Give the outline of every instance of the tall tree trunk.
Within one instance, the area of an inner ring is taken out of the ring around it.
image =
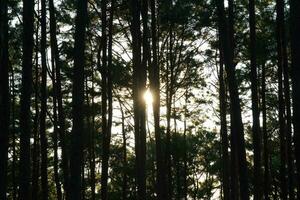
[[[92,84],[91,93],[91,99],[92,103],[91,104],[91,108],[89,105],[89,109],[92,108],[90,113],[89,114],[89,123],[89,130],[90,128],[89,135],[89,157],[90,175],[90,179],[91,195],[91,199],[94,200],[95,200],[95,186],[96,182],[95,169],[95,118],[94,105],[95,107],[94,98],[95,89],[94,86],[94,69],[93,58],[93,54],[91,54],[91,61],[92,75],[91,80]],[[89,101],[89,99],[86,100]]]
[[[1,156],[0,163],[0,199],[6,200],[7,188],[7,169],[8,158],[9,126],[10,112],[9,81],[9,70],[8,39],[8,27],[7,4],[7,0],[0,1],[0,64],[0,122],[0,158]]]
[[[58,122],[59,128],[58,130],[61,149],[62,155],[62,162],[63,182],[63,186],[66,199],[69,199],[69,162],[65,139],[65,116],[63,108],[62,96],[61,81],[61,61],[60,63],[58,48],[56,34],[56,24],[55,9],[54,5],[53,0],[49,0],[49,4],[50,26],[50,37],[51,53],[54,57],[55,65],[55,76],[56,80],[55,83],[55,88],[57,100]]]
[[[37,200],[38,198],[39,186],[39,172],[40,154],[39,129],[38,131],[39,125],[39,117],[40,113],[39,108],[39,78],[39,69],[38,65],[39,61],[38,57],[38,53],[39,45],[38,47],[39,41],[39,26],[37,25],[35,36],[36,36],[35,53],[34,76],[35,74],[34,81],[34,107],[35,111],[33,129],[33,138],[34,140],[32,150],[32,200]],[[38,5],[38,9],[39,11],[39,7]]]
[[[127,179],[128,181],[127,172],[127,150],[126,148],[127,144],[127,140],[125,128],[125,117],[122,105],[120,99],[119,102],[121,114],[122,122],[122,136],[123,144],[122,142],[123,160],[123,174],[122,191],[122,199],[125,200],[126,200],[128,195],[127,192],[128,188]]]
[[[7,5],[7,1],[5,0],[0,2],[0,64],[0,122],[0,131],[1,129],[0,138],[0,154],[1,158],[0,163],[0,198],[4,200],[6,199],[7,189],[7,167],[8,155],[9,121],[10,117],[9,86],[9,64],[8,59],[9,61],[8,48],[8,28]]]
[[[47,149],[48,143],[47,145],[46,128],[46,120],[47,98],[47,92],[46,94],[47,86],[47,80],[46,47],[46,4],[45,0],[42,0],[41,3],[41,60],[42,70],[41,79],[42,77],[41,84],[41,100],[40,121],[40,134],[41,156],[41,189],[42,193],[41,196],[43,200],[47,200],[48,198],[48,180],[47,163],[48,159],[47,154]]]
[[[132,16],[131,29],[132,36],[133,62],[133,93],[134,115],[134,122],[135,142],[136,164],[135,166],[136,170],[137,190],[138,188],[137,199],[142,200],[146,199],[146,169],[145,165],[146,157],[146,141],[145,118],[145,103],[142,97],[144,90],[145,92],[146,76],[146,66],[143,66],[141,62],[141,34],[140,25],[141,27],[140,16],[141,4],[140,0],[131,0],[131,12]]]
[[[232,150],[232,162],[234,165],[230,168],[235,169],[234,173],[238,170],[239,183],[240,189],[240,198],[244,200],[248,200],[249,198],[248,183],[247,166],[245,145],[244,134],[244,130],[242,121],[240,101],[238,91],[238,87],[236,82],[234,60],[233,62],[234,56],[233,33],[233,2],[229,0],[229,7],[228,30],[226,24],[227,24],[226,19],[224,8],[224,4],[223,0],[217,0],[218,20],[221,35],[220,36],[221,50],[224,56],[224,63],[228,81],[230,102],[231,126],[231,147],[237,148]],[[236,199],[236,192],[234,187],[232,191],[233,198],[231,199]],[[237,162],[235,162],[235,156],[237,156]],[[234,179],[233,175],[231,179]]]
[[[261,79],[262,85],[261,94],[262,104],[262,108],[261,106],[262,112],[262,123],[263,141],[263,145],[264,151],[263,149],[264,155],[263,153],[264,167],[264,198],[265,200],[269,200],[270,188],[270,183],[269,176],[270,178],[269,165],[269,147],[268,143],[269,137],[268,139],[267,124],[267,120],[266,101],[266,76],[265,67],[266,69],[265,63],[263,63],[262,68],[262,81]]]
[[[296,0],[290,0],[290,15],[291,19],[290,23],[291,43],[291,48],[292,78],[292,85],[293,91],[292,95],[293,101],[293,122],[294,132],[295,152],[297,172],[297,199],[300,199],[300,123],[299,125],[300,119],[300,79],[299,81],[300,73],[300,41],[298,37],[300,30],[300,2]]]
[[[112,119],[112,85],[111,78],[112,56],[112,34],[113,10],[113,2],[112,0],[109,22],[109,45],[107,45],[107,0],[101,0],[101,9],[102,13],[101,17],[102,25],[102,67],[101,72],[102,78],[101,82],[102,96],[102,134],[103,140],[102,138],[103,146],[102,157],[102,161],[101,192],[101,196],[103,200],[108,199],[108,186],[107,188],[108,174],[109,155],[110,147],[111,129]],[[109,54],[107,57],[107,53]]]
[[[228,133],[227,129],[226,110],[226,90],[224,78],[224,69],[223,56],[221,51],[220,53],[220,60],[219,81],[219,91],[220,111],[220,115],[221,125],[220,132],[221,140],[222,146],[221,144],[222,154],[222,180],[223,196],[224,200],[229,200],[230,198],[230,167],[229,163],[228,144]]]
[[[261,186],[262,182],[261,175],[261,133],[259,117],[260,115],[259,107],[258,90],[257,81],[258,83],[257,74],[256,49],[256,33],[255,0],[249,0],[249,13],[250,35],[250,62],[251,70],[250,74],[251,86],[252,113],[252,118],[253,122],[252,129],[253,138],[254,160],[254,200],[262,200],[262,193]]]
[[[284,59],[284,54],[283,50],[284,46],[283,42],[284,32],[283,25],[284,27],[284,4],[283,0],[277,0],[276,3],[276,23],[277,25],[276,30],[277,48],[278,70],[278,94],[279,116],[279,122],[280,126],[279,130],[280,146],[280,186],[281,190],[280,197],[282,200],[286,200],[287,198],[288,187],[288,183],[286,179],[286,172],[287,174],[286,165],[287,161],[286,156],[287,151],[286,150],[286,136],[285,129],[286,125],[284,117],[285,113],[285,107],[283,93],[283,80],[282,75],[283,77]]]
[[[188,181],[187,183],[188,175],[188,157],[187,140],[187,116],[188,112],[187,108],[188,100],[188,87],[185,92],[185,99],[184,116],[184,130],[183,134],[184,140],[184,153],[183,157],[184,165],[184,180],[183,185],[184,183],[183,192],[184,200],[187,200],[188,196]]]
[[[34,28],[33,30],[34,15],[34,0],[23,0],[23,44],[22,51],[23,49],[22,64],[22,84],[21,88],[20,117],[20,173],[20,179],[19,198],[22,200],[26,200],[30,199],[30,179],[31,175],[30,166],[30,146],[31,124],[30,110],[32,87],[32,65],[33,43],[33,36]]]
[[[157,183],[156,187],[157,197],[158,200],[166,200],[166,190],[165,185],[166,187],[164,159],[162,148],[162,139],[160,125],[160,87],[159,74],[160,70],[157,55],[157,28],[156,5],[156,0],[150,0],[151,18],[151,25],[152,47],[152,62],[149,68],[149,75],[150,87],[153,97],[154,101],[152,103],[153,107],[154,123],[155,138],[156,146],[156,164],[157,172],[156,177]]]
[[[87,20],[87,0],[77,0],[77,14],[75,24],[75,34],[74,57],[73,79],[72,102],[72,116],[73,122],[71,142],[70,169],[70,200],[81,200],[81,192],[82,180],[81,180],[83,157],[83,148],[84,114],[84,82],[85,50],[85,32]]]
[[[53,158],[54,177],[54,183],[55,181],[57,199],[60,200],[62,200],[62,194],[60,181],[59,174],[58,170],[59,170],[58,150],[58,133],[57,106],[57,99],[56,82],[56,78],[55,55],[51,53],[52,76],[53,94],[52,100],[53,98],[53,133],[52,138],[53,142],[54,160]]]
[[[11,65],[11,93],[12,91],[11,98],[12,100],[11,111],[12,131],[11,129],[12,141],[12,188],[12,199],[15,200],[17,199],[17,185],[16,176],[17,172],[16,165],[17,158],[16,151],[16,124],[15,119],[16,121],[15,114],[16,101],[15,86],[15,78],[14,69]]]
[[[295,199],[294,182],[294,161],[292,137],[291,135],[292,130],[291,123],[292,125],[291,114],[290,88],[289,73],[288,60],[286,35],[285,31],[284,2],[283,3],[283,7],[279,9],[283,10],[279,12],[284,14],[280,18],[281,22],[279,22],[282,26],[281,30],[282,32],[282,55],[283,63],[284,91],[285,115],[285,127],[287,151],[287,158],[288,182],[288,192],[289,198],[290,200],[294,200]]]

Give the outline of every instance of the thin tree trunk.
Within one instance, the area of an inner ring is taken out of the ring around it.
[[[101,104],[102,118],[102,157],[101,180],[101,199],[106,200],[108,199],[107,192],[108,169],[109,151],[109,142],[108,123],[107,114],[108,110],[107,106],[108,96],[108,82],[107,55],[107,2],[106,0],[102,0],[101,2],[101,6],[102,38],[102,54],[101,79],[102,77],[101,84],[101,88],[102,100]]]
[[[257,76],[256,47],[256,27],[255,4],[255,0],[249,0],[249,13],[250,35],[250,62],[251,70],[250,74],[251,86],[252,113],[252,118],[253,122],[252,129],[253,138],[254,160],[254,200],[262,200],[262,190],[261,183],[262,185],[261,172],[261,133],[259,117],[260,117],[259,105],[258,90],[257,82],[258,82]]]
[[[141,32],[140,28],[141,24],[140,19],[140,14],[141,4],[140,0],[132,0],[131,5],[132,23],[131,25],[133,57],[133,93],[134,115],[134,122],[135,142],[136,164],[135,166],[136,170],[137,190],[138,188],[137,197],[138,200],[142,200],[146,199],[146,168],[145,164],[146,154],[146,141],[145,118],[145,103],[141,97],[145,91],[146,77],[146,66],[143,66],[141,62]]]
[[[287,198],[288,187],[288,183],[286,179],[286,172],[287,174],[286,165],[287,162],[286,157],[286,140],[285,127],[286,125],[284,117],[285,113],[285,107],[283,93],[283,77],[282,79],[283,73],[284,62],[283,47],[284,49],[283,43],[283,39],[284,33],[283,35],[284,17],[284,12],[283,8],[284,4],[283,0],[277,0],[276,3],[276,14],[277,12],[276,21],[277,27],[276,31],[277,41],[277,48],[278,70],[278,94],[279,116],[279,122],[280,126],[279,130],[280,146],[280,186],[281,190],[280,197],[282,200],[286,200]]]
[[[53,165],[54,171],[54,183],[55,181],[57,199],[60,200],[62,200],[62,194],[60,181],[59,176],[59,171],[58,173],[59,168],[58,153],[58,137],[57,114],[57,100],[56,81],[56,76],[55,57],[52,53],[51,55],[52,75],[53,95],[52,100],[53,98],[53,128],[54,126],[52,138],[53,140],[54,161]]]
[[[285,31],[284,12],[284,3],[282,9],[283,16],[281,17],[280,17],[282,28],[281,26],[282,36],[282,47],[283,71],[284,83],[283,81],[284,87],[284,91],[285,115],[285,120],[286,124],[285,127],[287,151],[287,158],[288,182],[288,192],[289,198],[290,200],[294,200],[295,199],[294,182],[294,161],[292,137],[291,135],[292,130],[291,123],[292,125],[291,114],[290,88],[289,73],[288,61],[287,48],[286,35]]]
[[[122,137],[123,141],[122,145],[123,153],[123,174],[122,191],[122,199],[125,200],[126,200],[128,195],[127,196],[128,191],[127,191],[128,186],[127,181],[128,180],[127,173],[127,151],[126,147],[127,145],[127,141],[125,127],[125,118],[124,113],[121,102],[119,99],[120,111],[121,109],[122,126]]]
[[[267,124],[267,119],[266,100],[266,76],[265,67],[266,69],[265,63],[263,63],[262,70],[262,88],[261,92],[262,106],[262,123],[263,139],[264,155],[263,153],[264,165],[264,198],[265,200],[269,200],[270,188],[270,183],[269,176],[270,178],[269,165],[269,147],[268,143],[269,137],[268,139]]]
[[[187,111],[188,97],[188,89],[186,89],[185,94],[185,99],[184,116],[184,135],[183,133],[184,139],[184,158],[183,156],[184,164],[184,185],[183,192],[184,200],[187,200],[188,196],[188,185],[187,181],[188,177],[188,160],[187,162],[188,157],[187,140],[187,117],[188,109]]]
[[[16,132],[15,111],[16,103],[15,84],[15,78],[14,69],[11,65],[11,76],[12,76],[11,80],[12,90],[11,88],[12,93],[11,97],[12,101],[11,110],[12,130],[11,129],[12,141],[12,181],[12,188],[13,186],[12,193],[12,199],[15,200],[17,199],[17,188],[16,173],[17,175],[16,162],[17,158],[16,151]]]
[[[41,193],[42,191],[41,197],[43,200],[47,200],[48,198],[48,180],[47,163],[48,159],[47,154],[47,147],[48,145],[46,133],[46,120],[47,98],[47,92],[46,94],[47,86],[47,77],[46,50],[46,4],[45,0],[42,0],[41,3],[41,62],[42,68],[41,79],[42,77],[41,84],[41,100],[40,121],[40,134],[41,156]]]
[[[151,0],[150,4],[151,14],[151,19],[152,53],[152,61],[151,65],[149,69],[149,75],[150,87],[153,97],[154,101],[152,103],[153,107],[154,123],[155,138],[156,146],[156,159],[157,159],[156,163],[157,172],[156,177],[157,183],[156,187],[157,197],[158,200],[166,200],[166,192],[165,185],[166,187],[164,159],[162,148],[162,144],[161,140],[162,140],[160,125],[160,87],[159,74],[160,70],[157,55],[158,57],[157,46],[157,29],[156,6],[156,0]]]
[[[300,79],[299,81],[300,73],[300,41],[298,37],[300,30],[300,2],[297,0],[290,0],[290,15],[291,19],[290,23],[291,43],[291,48],[292,76],[292,85],[293,91],[292,95],[293,101],[293,122],[294,132],[295,152],[297,172],[297,199],[300,199],[300,122]]]
[[[228,147],[228,135],[227,130],[226,109],[226,91],[224,77],[224,69],[223,56],[221,51],[220,53],[220,60],[219,81],[219,90],[220,110],[221,127],[220,132],[221,140],[222,146],[221,144],[222,154],[222,180],[223,196],[224,200],[229,200],[230,198],[230,175]]]
[[[82,180],[81,180],[83,157],[83,145],[84,117],[84,82],[85,50],[85,32],[87,20],[87,0],[77,0],[77,14],[75,24],[75,34],[74,57],[73,79],[72,102],[72,116],[73,122],[71,142],[70,169],[70,200],[81,200],[81,192]]]
[[[20,175],[20,179],[19,198],[22,200],[26,200],[31,199],[30,184],[31,171],[30,170],[30,137],[31,133],[30,110],[31,99],[32,87],[32,65],[33,43],[33,36],[34,28],[33,30],[34,15],[33,17],[34,9],[34,0],[23,0],[23,42],[22,71],[22,84],[21,88],[20,115]]]
[[[0,64],[0,122],[0,158],[1,156],[0,163],[0,199],[6,200],[7,188],[7,173],[8,153],[9,131],[10,113],[10,109],[9,86],[9,66],[8,43],[8,31],[7,0],[0,1]]]
[[[230,167],[235,170],[232,174],[232,179],[235,180],[234,173],[238,170],[239,183],[240,189],[240,198],[244,200],[248,200],[249,198],[248,183],[247,166],[245,144],[243,123],[242,122],[241,109],[237,83],[236,82],[235,72],[233,59],[234,57],[233,32],[233,2],[229,0],[229,7],[228,30],[226,24],[226,18],[224,8],[224,4],[223,0],[217,0],[218,17],[218,21],[221,35],[220,34],[221,50],[223,52],[224,58],[225,68],[227,75],[229,90],[230,103],[231,125],[231,143],[232,151],[231,155],[233,166]],[[235,185],[232,192],[233,198],[231,199],[237,199],[236,194]],[[237,162],[235,162],[235,156],[237,156]]]
[[[38,58],[38,46],[39,26],[37,26],[36,34],[35,55],[35,64],[34,75],[35,73],[34,82],[34,96],[35,94],[34,101],[35,113],[34,117],[33,134],[33,140],[34,138],[32,153],[32,198],[33,200],[37,200],[38,198],[39,184],[39,167],[40,159],[39,161],[40,155],[39,130],[38,131],[39,125],[39,114],[40,116],[39,107],[39,96],[38,98],[39,90],[39,79]]]
[[[54,5],[53,0],[49,0],[49,4],[50,24],[50,37],[51,53],[54,57],[55,63],[55,76],[56,78],[55,87],[57,99],[58,117],[59,133],[59,137],[62,155],[62,162],[63,182],[63,186],[66,199],[69,199],[69,166],[68,155],[66,147],[65,136],[65,116],[63,108],[61,82],[61,63],[59,58],[57,42],[56,33],[56,26],[55,9]]]
[[[91,113],[89,113],[89,127],[90,131],[89,132],[89,155],[90,175],[90,179],[91,195],[91,199],[94,200],[95,200],[95,186],[96,182],[95,171],[95,122],[94,105],[95,107],[94,100],[94,95],[95,91],[94,86],[94,70],[93,59],[93,55],[91,55],[91,61],[92,75],[91,80],[92,84],[91,99],[92,103],[91,104]],[[90,105],[89,108],[90,110]]]

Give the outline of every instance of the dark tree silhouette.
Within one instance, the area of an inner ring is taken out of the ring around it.
[[[85,48],[85,32],[87,20],[87,0],[77,0],[77,12],[75,26],[75,34],[74,57],[73,79],[72,102],[72,118],[73,122],[71,144],[70,167],[70,192],[69,199],[72,200],[82,199],[81,194],[81,189],[82,181],[81,177],[82,173],[83,151],[83,139],[84,123],[83,114],[84,92],[84,74],[85,58],[84,54]]]

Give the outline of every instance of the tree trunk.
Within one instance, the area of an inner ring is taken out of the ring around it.
[[[47,98],[47,92],[46,94],[47,86],[47,74],[46,53],[46,4],[45,0],[42,0],[41,3],[41,60],[42,70],[41,79],[42,77],[41,84],[41,100],[40,121],[40,134],[41,156],[41,189],[42,193],[41,195],[43,200],[47,200],[48,198],[48,178],[47,165],[48,160],[47,153],[47,149],[48,143],[47,145],[46,128],[46,120]]]
[[[141,24],[140,19],[140,14],[141,4],[140,0],[131,0],[131,12],[132,16],[131,29],[132,36],[133,62],[133,90],[134,122],[135,142],[136,164],[135,166],[136,170],[136,177],[138,193],[137,194],[137,199],[142,200],[146,199],[146,169],[145,165],[146,161],[146,141],[145,118],[145,103],[142,97],[144,90],[145,92],[146,76],[146,66],[143,66],[141,62],[141,32],[140,28]]]
[[[221,51],[220,53],[220,60],[219,81],[219,90],[220,110],[220,115],[221,123],[220,121],[221,126],[220,130],[222,155],[222,178],[223,198],[225,200],[229,200],[230,198],[230,167],[229,163],[228,144],[227,119],[226,121],[226,91],[224,77],[224,69],[223,56]]]
[[[26,200],[30,199],[30,179],[31,175],[30,168],[30,146],[31,124],[30,110],[32,87],[32,65],[33,43],[33,39],[34,5],[34,0],[23,0],[23,43],[22,70],[22,84],[21,88],[20,115],[20,171],[20,179],[19,198],[22,200]]]
[[[279,116],[279,122],[280,126],[279,130],[280,146],[280,186],[281,190],[280,197],[282,200],[286,200],[287,198],[288,187],[288,183],[286,179],[286,172],[287,174],[286,165],[287,161],[286,156],[287,151],[286,150],[286,138],[285,129],[286,125],[284,117],[285,113],[285,107],[283,93],[283,80],[282,75],[283,77],[284,59],[283,44],[284,30],[283,28],[284,24],[284,11],[283,6],[284,8],[284,4],[283,0],[277,0],[276,3],[276,26],[277,24],[276,30],[277,48],[278,70],[278,94]]]
[[[127,194],[128,187],[127,180],[128,180],[127,175],[127,151],[126,147],[127,145],[127,141],[125,127],[125,118],[124,113],[121,102],[119,99],[120,111],[121,109],[122,126],[122,139],[123,141],[122,145],[123,153],[123,175],[122,192],[122,199],[125,200],[126,200],[128,195]]]
[[[299,81],[300,73],[300,41],[298,37],[298,33],[300,32],[300,2],[296,0],[290,0],[290,12],[291,22],[290,26],[291,40],[291,48],[292,78],[292,85],[293,91],[292,95],[293,101],[293,122],[294,132],[295,152],[297,172],[297,199],[300,199],[300,123],[299,125],[300,119],[300,79]]]
[[[9,85],[9,70],[8,39],[8,31],[7,0],[0,1],[0,64],[0,122],[0,158],[1,156],[0,163],[0,199],[6,200],[7,188],[7,170],[8,154],[9,130],[10,108]]]
[[[266,102],[266,78],[265,67],[266,69],[265,63],[263,63],[262,70],[262,86],[261,93],[262,105],[261,110],[262,108],[262,122],[263,140],[263,144],[264,152],[263,156],[264,162],[264,198],[265,200],[269,200],[270,188],[270,182],[269,178],[270,174],[269,169],[269,147],[268,143],[269,137],[268,139],[267,125],[267,121]]]
[[[87,18],[87,0],[77,0],[77,14],[75,24],[75,34],[74,57],[73,79],[72,102],[72,116],[73,122],[71,142],[70,169],[70,200],[81,200],[81,192],[82,180],[81,180],[83,156],[83,146],[84,116],[84,82],[85,50],[85,33]]]
[[[15,78],[14,69],[15,68],[11,67],[11,89],[12,94],[11,97],[12,101],[11,110],[12,130],[11,132],[12,138],[12,188],[12,199],[15,200],[17,199],[17,188],[16,171],[17,171],[16,166],[17,155],[16,154],[16,124],[15,119],[16,121],[15,114],[16,101],[15,86]]]
[[[254,160],[254,200],[262,200],[262,193],[261,186],[262,182],[261,175],[261,133],[259,117],[260,117],[259,105],[258,90],[257,81],[258,83],[257,74],[256,49],[256,33],[255,0],[249,0],[249,9],[250,39],[250,62],[251,70],[250,74],[251,86],[252,113],[252,118],[253,122],[252,129],[253,138]]]
[[[54,158],[53,158],[54,178],[54,183],[55,181],[57,199],[60,200],[62,200],[62,194],[60,181],[59,176],[59,171],[58,173],[59,168],[58,153],[58,134],[57,117],[57,100],[56,81],[56,75],[55,58],[54,54],[51,54],[52,75],[53,95],[52,100],[53,98],[53,133],[52,137],[53,143]]]
[[[39,92],[39,78],[38,57],[38,52],[39,46],[38,48],[39,40],[39,24],[38,26],[37,24],[35,36],[36,34],[35,55],[35,64],[34,75],[35,73],[34,82],[34,106],[35,111],[33,129],[33,138],[34,140],[32,150],[32,200],[37,200],[38,198],[39,186],[39,167],[40,159],[39,161],[40,155],[39,130],[38,131],[39,125],[39,114],[40,116],[39,107],[39,96],[38,98]],[[39,5],[38,8],[39,10]]]
[[[233,29],[233,2],[229,0],[229,10],[228,27],[226,24],[226,18],[224,8],[224,4],[223,0],[217,0],[218,17],[218,21],[221,35],[220,34],[221,51],[223,52],[224,58],[225,68],[227,76],[228,81],[230,102],[231,126],[231,147],[234,147],[231,154],[232,162],[234,165],[230,167],[234,170],[232,174],[232,179],[235,180],[234,173],[238,172],[240,191],[240,198],[244,200],[248,200],[249,198],[248,184],[247,167],[246,155],[243,124],[242,121],[240,101],[238,91],[238,87],[236,81],[234,65],[234,60]],[[234,185],[232,189],[232,199],[236,199],[237,192]],[[237,156],[237,161],[235,161],[235,156]]]
[[[289,73],[288,61],[287,48],[286,35],[285,31],[284,12],[284,2],[283,4],[282,11],[283,15],[284,16],[280,17],[282,28],[281,27],[282,35],[282,47],[283,71],[284,83],[283,81],[284,87],[284,91],[285,115],[285,123],[286,121],[285,127],[287,151],[287,158],[288,182],[288,192],[289,198],[290,200],[294,200],[295,199],[294,182],[294,161],[292,137],[291,135],[292,130],[291,123],[292,125],[291,114],[290,88]]]
[[[59,58],[57,41],[56,34],[56,24],[55,9],[54,5],[53,0],[49,0],[49,4],[50,24],[50,37],[51,53],[54,57],[55,63],[55,75],[56,79],[55,84],[55,90],[56,90],[58,114],[59,136],[60,143],[62,155],[62,162],[63,182],[63,186],[66,199],[69,199],[69,166],[68,155],[66,147],[65,136],[65,116],[63,108],[62,96],[61,81],[61,63]]]
[[[160,70],[157,55],[157,29],[156,6],[156,0],[151,0],[150,4],[151,14],[151,19],[152,53],[152,62],[149,68],[149,77],[150,87],[153,97],[154,101],[152,103],[153,107],[154,123],[155,138],[156,146],[156,163],[157,172],[156,177],[157,183],[156,187],[157,197],[158,200],[166,200],[166,192],[165,185],[166,187],[164,159],[162,148],[162,139],[160,127],[160,87],[159,74]]]

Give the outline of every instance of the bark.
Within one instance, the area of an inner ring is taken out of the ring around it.
[[[0,122],[0,158],[1,156],[0,163],[0,199],[6,200],[7,196],[6,197],[7,189],[7,167],[8,155],[9,129],[10,109],[9,86],[9,66],[8,43],[8,29],[7,4],[7,0],[0,1],[0,64]]]
[[[221,51],[223,51],[225,68],[227,76],[229,91],[230,104],[231,124],[231,143],[232,151],[231,155],[232,161],[232,180],[235,180],[235,173],[238,172],[240,191],[239,189],[240,198],[244,200],[248,200],[249,199],[247,167],[246,154],[245,147],[244,130],[242,121],[240,101],[238,92],[238,88],[236,80],[234,61],[233,28],[233,2],[229,0],[229,9],[228,26],[226,26],[227,23],[224,8],[224,4],[223,0],[217,0],[218,20],[219,27],[221,35],[220,34]],[[232,187],[232,199],[237,199],[236,183],[234,183]]]
[[[263,140],[264,154],[263,152],[264,168],[264,198],[265,200],[269,200],[270,188],[270,184],[269,159],[269,148],[268,141],[269,139],[267,129],[267,119],[266,100],[266,76],[265,67],[266,69],[265,62],[262,67],[262,87],[261,91],[262,107],[261,106],[262,112],[262,124]]]
[[[184,184],[183,188],[183,192],[184,200],[187,200],[188,196],[188,181],[187,183],[188,175],[188,163],[187,158],[188,160],[187,145],[187,117],[188,109],[187,111],[188,97],[188,89],[186,89],[185,96],[185,100],[184,117],[184,135],[183,133],[184,139],[184,154],[183,158],[184,164],[184,179],[183,184]]]
[[[146,199],[146,159],[146,140],[145,117],[145,103],[142,97],[145,90],[146,78],[146,66],[143,66],[141,62],[141,32],[140,27],[141,25],[140,18],[141,2],[138,0],[131,0],[131,12],[132,16],[131,27],[132,39],[133,61],[133,90],[134,122],[135,142],[136,164],[135,168],[136,168],[137,194],[137,199],[142,200]]]
[[[284,93],[285,115],[285,120],[286,122],[285,127],[287,151],[287,155],[288,185],[288,192],[289,198],[290,200],[294,200],[295,199],[294,182],[294,161],[292,137],[291,135],[292,130],[291,123],[292,125],[291,114],[291,103],[290,99],[291,97],[290,93],[289,68],[288,63],[287,46],[286,35],[285,31],[284,10],[284,4],[282,8],[283,17],[280,17],[282,28],[281,27],[282,33],[282,47],[283,71],[284,83],[283,81],[284,89]]]
[[[94,99],[94,95],[95,91],[94,86],[94,73],[93,56],[91,56],[92,70],[92,74],[91,81],[92,83],[91,100],[92,101],[91,106],[92,110],[89,117],[90,132],[89,139],[89,155],[90,173],[90,177],[91,197],[92,200],[95,200],[95,186],[96,182],[95,169],[95,118],[94,105],[95,107]]]
[[[16,124],[15,119],[16,121],[15,114],[16,101],[15,86],[15,79],[14,70],[11,66],[12,71],[11,69],[11,91],[12,92],[11,97],[12,101],[11,110],[12,130],[11,132],[12,138],[12,199],[15,200],[17,199],[17,191],[16,170],[17,172],[16,166],[16,162],[17,158],[16,153]]]
[[[157,28],[156,5],[156,0],[150,0],[151,18],[151,25],[152,47],[152,61],[151,65],[149,69],[149,76],[150,88],[154,99],[153,103],[154,127],[155,134],[156,150],[156,165],[157,171],[156,178],[157,182],[156,188],[157,196],[158,200],[162,200],[166,199],[166,178],[165,173],[164,158],[162,148],[162,138],[160,126],[160,87],[159,74],[160,70],[158,60],[157,44],[158,40],[157,35]]]
[[[171,153],[172,155],[171,148],[171,138],[172,140],[171,133],[171,119],[172,101],[174,90],[174,56],[173,47],[174,39],[173,26],[173,22],[169,20],[169,28],[168,32],[169,38],[168,43],[169,41],[169,48],[167,68],[167,72],[166,93],[166,116],[167,120],[166,135],[166,154],[165,158],[166,168],[166,177],[167,175],[166,181],[167,199],[172,199],[172,172]],[[170,1],[168,13],[171,15],[172,9],[172,5]]]
[[[284,54],[283,50],[284,46],[283,42],[284,30],[283,28],[284,24],[284,9],[283,11],[284,2],[281,0],[277,0],[276,3],[276,32],[277,48],[278,70],[278,91],[279,119],[279,123],[280,127],[279,127],[280,149],[280,190],[281,188],[280,199],[285,200],[289,197],[287,197],[288,193],[288,184],[286,176],[287,173],[286,166],[287,161],[286,156],[287,151],[286,150],[286,136],[285,129],[286,125],[284,117],[285,113],[285,107],[283,93],[283,79],[284,57],[283,53]]]
[[[38,198],[39,184],[39,176],[40,152],[39,133],[39,129],[38,131],[39,125],[39,117],[40,113],[39,108],[39,96],[38,98],[39,90],[39,86],[40,82],[39,78],[38,59],[38,52],[39,46],[38,48],[39,41],[38,43],[39,33],[39,26],[37,26],[36,31],[35,57],[35,64],[34,75],[35,73],[34,82],[34,104],[35,110],[33,130],[33,137],[34,141],[32,149],[32,198],[33,200],[37,200]]]
[[[53,95],[52,97],[53,101],[53,128],[54,126],[52,138],[53,142],[54,159],[53,163],[54,173],[54,183],[55,181],[57,199],[60,200],[62,200],[62,194],[60,181],[59,174],[58,169],[59,171],[58,150],[58,133],[57,106],[57,100],[56,81],[56,75],[55,58],[54,54],[51,54],[52,75]]]
[[[48,180],[47,163],[48,159],[47,154],[47,148],[48,144],[46,134],[46,120],[47,98],[47,92],[46,94],[47,86],[47,77],[46,50],[46,4],[45,0],[42,0],[41,3],[41,63],[42,67],[41,78],[42,78],[41,82],[41,86],[40,90],[41,94],[41,100],[40,121],[40,134],[41,156],[41,197],[43,200],[47,200],[48,198]]]
[[[83,163],[83,146],[84,116],[84,82],[85,50],[85,32],[87,21],[87,0],[77,0],[77,14],[75,24],[75,34],[74,57],[73,79],[72,102],[72,117],[73,123],[71,141],[70,169],[70,200],[77,200],[82,199],[81,194],[81,190],[82,182],[81,178],[82,170],[81,168]]]
[[[125,128],[125,118],[124,113],[120,99],[119,101],[121,113],[122,123],[122,137],[123,141],[122,145],[123,153],[123,175],[122,192],[122,199],[124,200],[128,199],[127,196],[128,191],[127,179],[128,181],[127,172],[127,152],[126,148],[127,144],[127,140]]]
[[[254,200],[258,200],[262,199],[262,190],[261,183],[262,185],[261,172],[261,133],[259,117],[260,117],[258,91],[257,81],[258,82],[257,76],[256,41],[256,27],[255,4],[255,0],[249,0],[249,10],[250,38],[250,62],[251,70],[250,74],[251,86],[252,113],[252,118],[253,122],[252,129],[253,138],[254,160]]]
[[[61,82],[61,61],[60,63],[58,48],[56,34],[56,22],[55,9],[54,5],[53,0],[49,0],[49,4],[50,26],[50,37],[51,53],[54,57],[55,65],[55,79],[56,77],[55,86],[55,90],[57,98],[58,123],[59,127],[58,131],[62,155],[62,162],[63,182],[63,186],[66,199],[70,198],[69,197],[69,168],[68,153],[66,148],[65,135],[65,116],[63,108]]]
[[[296,160],[297,176],[297,197],[299,200],[300,196],[300,141],[300,86],[300,79],[299,81],[300,73],[300,41],[298,38],[298,34],[300,31],[300,2],[296,0],[290,0],[290,15],[291,19],[290,23],[291,43],[291,48],[292,78],[292,82],[293,114],[293,123],[294,131],[295,153]]]
[[[220,111],[221,126],[220,131],[221,140],[222,146],[221,144],[222,154],[222,182],[223,196],[224,200],[229,200],[230,198],[230,171],[228,147],[228,133],[227,129],[226,110],[226,90],[224,78],[224,68],[223,57],[220,51],[220,60],[219,81],[219,91]]]
[[[33,15],[34,11],[34,0],[23,0],[23,44],[22,49],[23,53],[22,60],[22,82],[21,91],[20,114],[20,170],[20,179],[19,196],[21,200],[26,200],[30,199],[30,179],[31,175],[30,166],[30,145],[31,125],[30,108],[32,88],[32,65],[33,43],[33,25],[34,19]]]

